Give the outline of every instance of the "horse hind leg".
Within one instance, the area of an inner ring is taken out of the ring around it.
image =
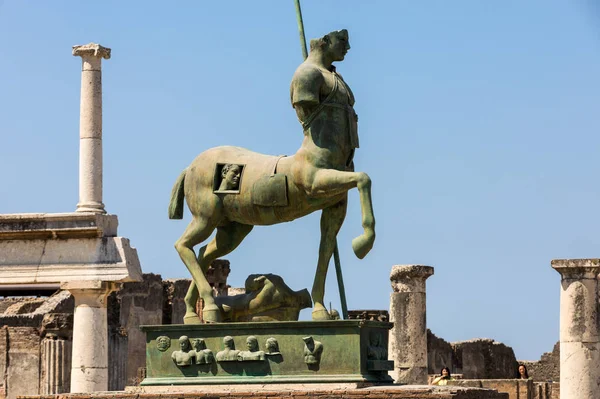
[[[319,249],[319,253],[316,273],[311,294],[313,302],[312,320],[328,320],[332,318],[324,305],[324,300],[325,282],[329,265],[336,243],[336,237],[342,225],[346,215],[347,205],[347,198],[342,201],[330,207],[326,208],[322,211],[321,222],[321,239]]]
[[[195,216],[175,244],[176,249],[192,276],[193,280],[192,286],[196,287],[207,308],[216,307],[212,294],[212,290],[200,265],[193,250],[194,246],[204,241],[211,235],[217,225],[210,220],[202,217]],[[184,317],[184,324],[191,324],[201,322],[195,312],[196,301],[198,296],[195,299],[186,294],[186,313]]]
[[[217,233],[211,242],[200,249],[197,260],[204,275],[205,275],[212,261],[230,253],[235,249],[250,232],[254,226],[241,224],[233,222],[225,226],[221,226],[217,228]],[[205,301],[205,306],[203,310],[203,320],[207,322],[216,322],[220,321],[220,310],[216,307],[207,308]],[[199,296],[199,292],[195,284],[192,282],[186,295],[186,301],[195,304]],[[189,321],[199,322],[194,310],[194,318]]]
[[[352,247],[356,256],[360,259],[364,258],[372,248],[375,240],[375,220],[373,210],[371,194],[371,179],[365,172],[347,172],[330,169],[321,169],[314,173],[310,186],[306,187],[308,196],[316,198],[324,198],[334,196],[346,192],[357,186],[359,193],[362,217],[363,234],[352,240]]]

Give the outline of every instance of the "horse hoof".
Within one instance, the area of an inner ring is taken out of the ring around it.
[[[374,235],[370,236],[364,234],[352,240],[352,247],[355,254],[359,259],[362,259],[369,253],[373,246],[374,242]]]
[[[211,307],[206,306],[203,310],[202,314],[204,322],[209,323],[217,323],[221,322],[222,319],[220,310],[217,306]]]
[[[193,313],[186,313],[183,319],[183,323],[186,324],[201,324],[201,321],[197,314]]]
[[[314,310],[312,313],[312,320],[331,320],[331,316],[327,310],[323,308],[323,309]]]

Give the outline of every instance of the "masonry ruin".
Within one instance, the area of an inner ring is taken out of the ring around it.
[[[0,383],[7,399],[14,399],[23,395],[43,395],[70,392],[70,379],[74,300],[69,292],[55,287],[55,291],[47,290],[24,292],[28,295],[41,294],[51,296],[6,296],[0,299]],[[108,358],[109,364],[108,389],[115,392],[138,384],[144,376],[145,358],[145,337],[139,329],[139,325],[168,324],[181,324],[185,313],[184,297],[190,284],[190,279],[162,279],[161,275],[143,274],[143,281],[125,283],[108,297]],[[518,389],[515,371],[519,363],[510,347],[488,338],[449,343],[427,330],[427,374],[436,376],[442,367],[449,367],[454,375],[460,378],[456,383],[464,386],[493,388],[497,385],[507,393]],[[546,354],[537,362],[525,362],[533,381],[520,389],[539,392],[530,399],[553,399],[551,386],[556,387],[559,373],[558,344],[551,353]],[[232,295],[245,291],[238,288],[232,288],[226,283],[231,268],[228,260],[216,260],[209,269],[210,282],[216,295]],[[353,317],[387,317],[387,311],[352,311]],[[1,295],[14,295],[20,292],[6,290]],[[497,380],[494,386],[491,380]]]

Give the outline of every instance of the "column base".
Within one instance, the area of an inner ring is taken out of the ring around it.
[[[86,203],[78,203],[77,206],[76,212],[94,213],[99,214],[106,214],[105,205],[101,202],[88,202]]]

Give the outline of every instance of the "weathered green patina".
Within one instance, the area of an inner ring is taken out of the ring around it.
[[[140,385],[236,384],[282,382],[294,383],[321,382],[392,382],[386,371],[393,369],[393,362],[387,360],[388,332],[393,323],[361,320],[248,323],[223,323],[195,325],[141,326],[147,337],[146,355],[147,363],[147,377]],[[200,338],[203,344],[195,344],[198,350],[191,350],[187,340],[197,343]],[[185,363],[180,354],[182,350],[186,351]],[[207,359],[208,352],[210,361],[197,359]],[[165,344],[168,339],[170,346]]]
[[[312,320],[330,320],[331,316],[324,305],[325,281],[330,260],[336,246],[336,237],[346,215],[348,191],[358,187],[362,216],[363,234],[353,240],[352,246],[356,256],[362,259],[372,248],[375,238],[375,221],[371,198],[371,180],[366,173],[354,171],[353,154],[358,147],[357,116],[354,110],[354,95],[332,63],[342,61],[350,48],[347,30],[333,32],[310,42],[310,53],[294,74],[290,89],[291,101],[304,132],[301,148],[292,156],[287,157],[263,155],[242,148],[227,146],[209,149],[198,156],[178,178],[173,188],[169,209],[169,218],[182,219],[184,197],[193,216],[192,221],[174,246],[192,275],[193,281],[186,297],[186,313],[183,323],[192,324],[201,322],[194,310],[199,294],[204,301],[203,320],[211,322],[223,321],[224,316],[215,301],[205,273],[212,260],[226,255],[235,249],[256,225],[269,225],[291,221],[321,209],[321,237],[316,272],[311,294],[313,302]],[[216,237],[195,254],[194,247],[207,239],[216,228]]]

